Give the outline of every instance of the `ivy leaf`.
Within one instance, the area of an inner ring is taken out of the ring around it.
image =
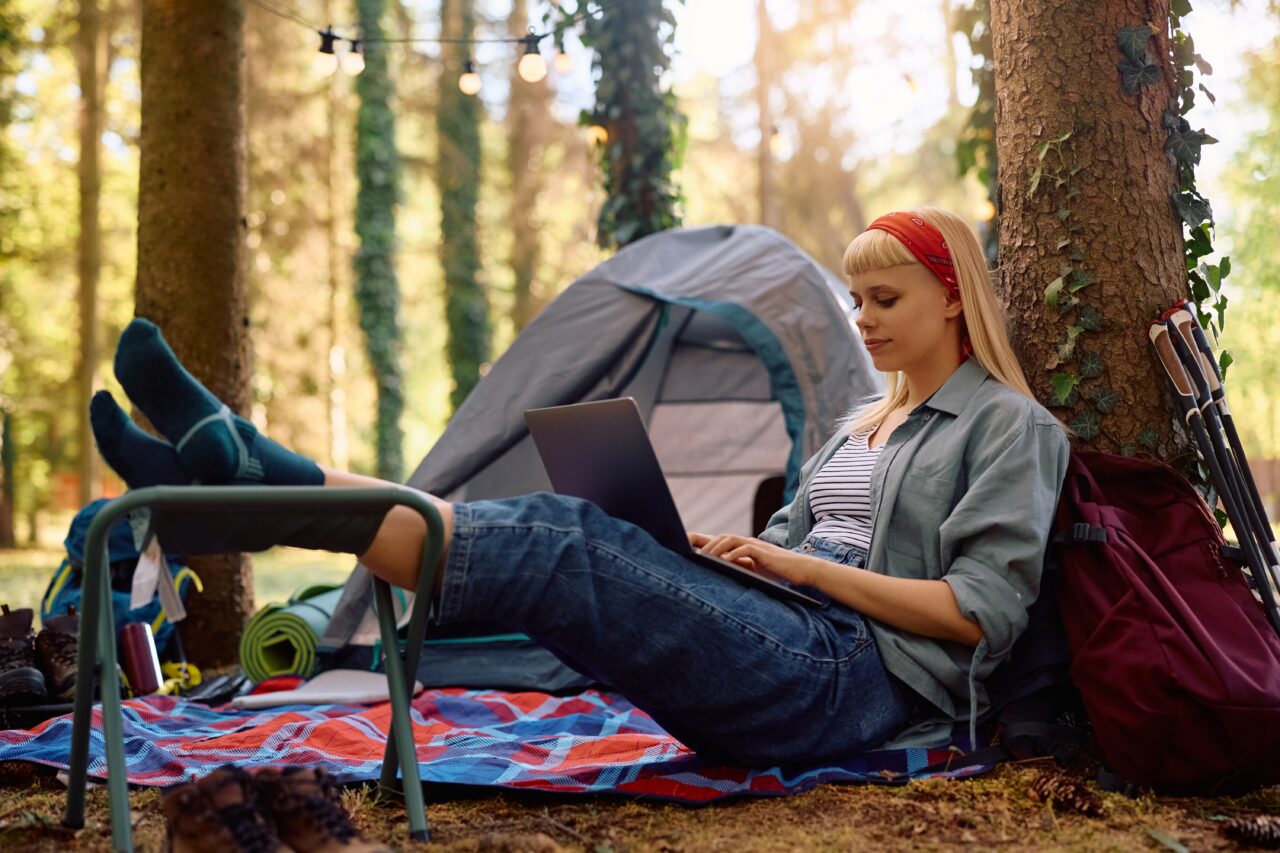
[[[1229,275],[1231,267],[1230,260],[1230,256],[1226,257],[1223,257],[1219,265],[1220,272],[1220,276],[1223,280]]]
[[[1096,378],[1102,374],[1105,364],[1100,354],[1094,351],[1086,350],[1081,354],[1080,371],[1082,378]]]
[[[1069,397],[1076,387],[1080,380],[1079,376],[1072,374],[1059,372],[1052,375],[1050,382],[1054,392],[1054,400],[1057,405],[1066,405]]]
[[[1126,93],[1132,95],[1143,85],[1152,85],[1160,82],[1161,74],[1159,66],[1152,62],[1135,60],[1127,58],[1117,65],[1120,74],[1122,85]]]
[[[1220,371],[1225,379],[1227,369],[1234,361],[1234,359],[1230,352],[1223,350],[1219,356]]]
[[[1139,434],[1136,439],[1139,444],[1149,449],[1155,449],[1158,440],[1158,436],[1155,430],[1151,427],[1147,425]]]
[[[1205,75],[1211,75],[1213,71],[1211,64],[1196,52],[1193,56],[1194,63],[1200,72]]]
[[[1099,412],[1104,414],[1109,413],[1113,410],[1119,398],[1118,392],[1111,388],[1107,387],[1102,387],[1094,390],[1091,397],[1092,402]]]
[[[1206,221],[1213,223],[1212,210],[1207,200],[1193,192],[1182,192],[1174,196],[1174,202],[1180,216],[1184,223],[1193,228],[1197,227]]]
[[[1082,249],[1076,248],[1071,253],[1069,256],[1070,260],[1074,262],[1079,262],[1084,260],[1084,253]]]
[[[1204,93],[1211,103],[1216,105],[1216,97],[1211,91],[1207,89],[1203,83],[1199,83],[1197,87],[1199,89]]]
[[[1100,421],[1096,412],[1086,409],[1077,413],[1067,425],[1081,440],[1090,441],[1097,437],[1100,432]]]
[[[1171,11],[1180,18],[1190,14],[1192,10],[1190,0],[1172,0],[1171,5]]]
[[[1060,238],[1059,239],[1055,249],[1061,250],[1070,244],[1070,236],[1065,236]]]
[[[1068,287],[1069,292],[1075,293],[1097,282],[1096,277],[1091,273],[1085,270],[1078,270],[1073,274],[1071,282]]]
[[[1127,58],[1136,62],[1140,60],[1146,51],[1146,46],[1153,32],[1149,26],[1145,25],[1122,27],[1117,33],[1117,43],[1121,51]]]
[[[1057,308],[1059,296],[1064,285],[1064,280],[1061,275],[1052,281],[1046,288],[1044,294],[1044,299],[1045,305],[1051,308]]]
[[[1077,317],[1077,322],[1087,331],[1095,332],[1100,330],[1102,325],[1100,313],[1093,306],[1083,306],[1080,310]]]
[[[1188,278],[1191,283],[1191,290],[1193,299],[1197,302],[1203,302],[1208,300],[1211,294],[1207,283],[1201,275],[1197,271],[1192,271],[1188,274]]]
[[[1136,447],[1132,444],[1126,444],[1121,447],[1120,452],[1121,455],[1127,457],[1133,457],[1136,453]]]
[[[1040,166],[1037,166],[1031,176],[1030,180],[1029,197],[1034,197],[1035,194],[1042,176],[1042,170]]]
[[[1201,130],[1197,131],[1188,130],[1180,132],[1171,132],[1165,141],[1164,150],[1181,163],[1194,165],[1200,163],[1201,147],[1206,144],[1213,144],[1218,141]]]

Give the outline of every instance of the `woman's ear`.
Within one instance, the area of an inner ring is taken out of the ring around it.
[[[946,301],[944,305],[944,317],[947,319],[954,319],[963,315],[963,306],[959,296],[948,292],[946,295]]]

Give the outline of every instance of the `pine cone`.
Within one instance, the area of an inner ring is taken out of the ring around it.
[[[1042,772],[1030,785],[1029,794],[1033,799],[1048,803],[1055,803],[1060,807],[1074,811],[1090,817],[1101,817],[1104,813],[1099,797],[1081,782],[1062,773],[1050,772]]]
[[[1275,849],[1280,847],[1280,817],[1268,815],[1253,815],[1255,816],[1236,818],[1225,822],[1220,826],[1227,836],[1242,843],[1252,846]]]

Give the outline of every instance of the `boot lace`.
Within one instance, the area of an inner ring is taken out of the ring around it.
[[[355,837],[358,833],[345,810],[341,807],[338,801],[336,788],[329,779],[325,778],[320,783],[321,794],[316,796],[291,795],[284,798],[281,808],[282,812],[302,816],[327,835],[345,842]]]
[[[248,802],[224,807],[218,811],[218,817],[227,828],[237,845],[236,849],[245,853],[273,853],[278,847],[278,840],[262,819],[254,806]]]

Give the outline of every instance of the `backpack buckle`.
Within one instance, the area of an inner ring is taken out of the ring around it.
[[[1087,542],[1106,543],[1108,538],[1106,529],[1101,527],[1094,527],[1086,523],[1078,522],[1072,525],[1069,537],[1071,542]]]

